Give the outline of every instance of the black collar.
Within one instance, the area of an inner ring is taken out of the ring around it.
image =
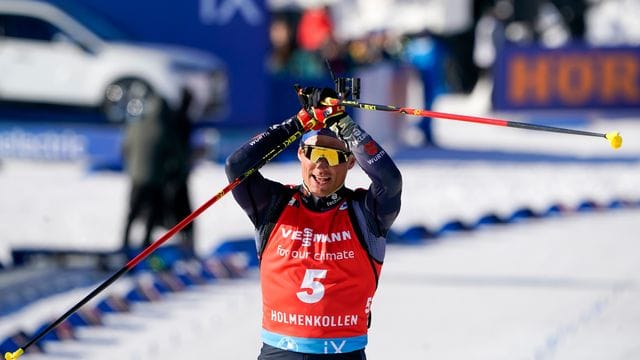
[[[347,197],[350,192],[350,190],[343,186],[335,192],[327,196],[323,197],[316,197],[311,194],[307,188],[303,185],[299,185],[298,189],[301,194],[301,198],[306,207],[312,210],[317,211],[325,211],[330,209],[338,205],[343,199]]]

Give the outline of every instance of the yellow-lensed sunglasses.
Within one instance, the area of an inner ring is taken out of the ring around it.
[[[348,160],[348,156],[352,153],[336,149],[312,145],[302,145],[302,151],[305,157],[311,161],[315,163],[322,158],[326,160],[329,166],[335,166],[339,164],[344,163]]]

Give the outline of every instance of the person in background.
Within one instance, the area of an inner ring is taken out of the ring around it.
[[[166,103],[160,99],[154,98],[148,101],[146,110],[140,117],[130,120],[127,124],[123,146],[123,152],[126,169],[131,181],[129,208],[124,231],[122,250],[127,254],[131,247],[131,229],[135,220],[140,219],[144,221],[144,233],[141,244],[144,248],[152,243],[153,230],[157,227],[169,229],[191,213],[188,186],[188,178],[191,167],[191,152],[190,146],[191,124],[188,114],[191,97],[185,92],[181,106],[177,111],[171,111]],[[193,223],[189,223],[178,235],[180,239],[180,250],[185,257],[195,257]]]
[[[141,116],[132,118],[127,120],[122,148],[125,168],[130,180],[129,211],[127,215],[123,237],[122,252],[129,253],[131,246],[130,234],[134,221],[141,218],[144,222],[144,233],[142,245],[146,247],[151,242],[151,238],[154,227],[161,224],[162,220],[163,198],[163,160],[161,154],[161,142],[163,127],[161,119],[162,115],[162,101],[155,97],[147,101],[145,111]]]
[[[185,91],[182,98],[182,103],[179,109],[171,116],[170,121],[167,125],[164,134],[166,138],[164,142],[166,148],[164,152],[164,188],[163,193],[165,213],[164,222],[166,228],[171,228],[189,215],[192,211],[189,192],[188,181],[192,166],[192,150],[191,145],[192,123],[189,113],[189,109],[192,99],[191,95]],[[190,222],[178,233],[180,249],[185,257],[195,257],[194,222]]]
[[[385,150],[348,116],[342,107],[327,105],[327,98],[338,98],[332,89],[305,88],[299,94],[304,106],[297,114],[281,123],[272,126],[243,145],[226,159],[227,178],[232,181],[246,172],[271,149],[304,131],[297,153],[301,168],[302,184],[287,185],[266,178],[259,172],[255,172],[233,189],[233,196],[255,226],[257,251],[259,256],[263,306],[261,360],[280,359],[364,359],[368,328],[370,324],[372,299],[376,290],[385,254],[386,236],[400,210],[402,181],[400,172]],[[352,190],[344,186],[347,174],[357,163],[372,181],[368,188]]]

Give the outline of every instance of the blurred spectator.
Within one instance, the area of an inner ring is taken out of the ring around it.
[[[192,165],[192,153],[190,143],[192,128],[192,121],[187,114],[192,99],[189,93],[185,91],[181,105],[177,112],[171,115],[163,135],[166,139],[165,162],[164,168],[166,181],[164,187],[165,227],[170,228],[192,213],[188,187],[188,180]],[[194,231],[194,226],[192,221],[177,234],[180,238],[180,244],[184,254],[190,257],[195,256]]]
[[[123,251],[128,252],[131,246],[130,239],[131,227],[136,219],[144,220],[145,230],[142,245],[146,247],[151,243],[151,238],[154,227],[161,224],[162,210],[163,161],[160,147],[163,128],[161,120],[163,110],[162,101],[157,98],[151,98],[142,116],[129,119],[126,125],[123,149],[125,167],[131,182],[131,187],[129,201],[129,210],[126,221],[123,242]]]
[[[437,95],[446,92],[445,81],[446,77],[445,60],[445,50],[441,41],[434,37],[425,35],[414,38],[408,41],[405,50],[405,55],[408,62],[419,72],[422,85],[423,103],[416,106],[420,108],[430,109]],[[418,128],[421,132],[422,139],[417,144],[424,147],[436,146],[436,141],[433,135],[432,126],[432,119],[428,117],[423,117],[418,123]]]
[[[474,18],[475,41],[473,55],[474,63],[486,72],[491,69],[500,50],[504,43],[527,45],[536,44],[543,47],[554,48],[562,46],[572,41],[583,41],[586,34],[586,28],[585,17],[588,5],[586,0],[478,0],[475,3]]]
[[[588,7],[587,4],[587,0],[552,0],[551,2],[557,7],[569,31],[571,38],[576,39],[583,39],[586,33],[585,14]]]
[[[329,80],[323,62],[328,61],[336,76],[363,76],[367,79],[362,84],[362,100],[408,106],[407,86],[415,87],[416,73],[423,102],[411,106],[429,109],[437,96],[444,93],[471,93],[481,77],[489,76],[503,43],[536,44],[545,47],[559,47],[571,41],[581,41],[585,35],[585,13],[590,4],[585,0],[467,0],[470,11],[453,12],[451,3],[435,2],[432,6],[436,11],[445,9],[460,16],[452,21],[458,25],[441,28],[425,25],[422,29],[409,33],[395,30],[403,25],[391,14],[367,32],[359,27],[347,26],[341,22],[355,23],[371,27],[372,19],[354,19],[350,17],[359,6],[370,7],[372,3],[361,1],[340,2],[323,7],[298,8],[288,7],[286,21],[281,21],[282,17],[276,17],[271,31],[284,35],[271,37],[272,48],[271,64],[280,64],[270,68],[278,70],[272,73],[290,77],[292,83]],[[411,134],[412,140],[396,139],[397,145],[419,146],[434,146],[438,140],[433,137],[430,118],[411,121],[421,134],[419,138]],[[377,126],[391,131],[381,130],[386,136],[402,136],[402,128],[373,119]],[[389,6],[396,4],[405,11],[417,4],[402,4],[399,0],[383,3]],[[375,118],[377,114],[357,112],[357,120]],[[396,146],[386,142],[384,134],[377,134],[390,150]],[[339,29],[351,29],[350,35],[336,34]],[[379,13],[373,14],[373,23],[380,18]]]
[[[298,45],[304,50],[309,51],[316,51],[326,44],[333,35],[333,28],[329,13],[327,8],[311,8],[304,11],[298,25],[297,40]]]
[[[333,27],[327,7],[322,8],[312,8],[304,10],[300,19],[297,25],[296,38],[296,50],[292,59],[292,65],[296,74],[307,78],[320,78],[327,75],[327,71],[322,54],[322,49],[330,43],[330,40],[333,36]]]
[[[271,23],[269,30],[269,35],[271,46],[271,52],[270,52],[267,64],[270,73],[277,74],[286,71],[295,46],[295,41],[292,34],[292,30],[286,19],[281,16],[275,16]]]
[[[144,113],[139,117],[129,120],[126,127],[123,151],[126,169],[131,181],[131,188],[129,202],[129,210],[126,220],[122,248],[127,254],[131,247],[131,229],[134,222],[139,219],[144,222],[144,233],[141,246],[146,247],[152,243],[153,230],[157,227],[171,228],[191,212],[187,182],[190,169],[190,153],[189,142],[191,131],[191,125],[187,113],[188,106],[191,100],[190,96],[185,96],[181,108],[176,112],[171,112],[165,102],[157,98],[151,99]],[[189,224],[178,234],[181,238],[180,245],[186,256],[194,256],[193,224]]]
[[[497,56],[497,47],[503,42],[504,30],[504,23],[507,18],[511,16],[512,8],[508,2],[502,2],[505,6],[499,6],[490,0],[485,2],[480,1],[474,8],[474,37],[473,60],[475,65],[479,68],[480,76],[489,72]]]
[[[316,42],[325,40],[324,38],[312,37],[306,29],[309,26],[316,26],[314,16],[308,17],[302,22],[301,13],[280,13],[274,15],[270,25],[269,31],[271,50],[267,63],[268,68],[272,74],[278,76],[282,75],[300,78],[318,78],[326,75],[326,69],[320,54],[320,45],[316,46]],[[305,34],[302,38],[306,47],[301,47],[299,43],[300,39],[299,32],[304,30]]]

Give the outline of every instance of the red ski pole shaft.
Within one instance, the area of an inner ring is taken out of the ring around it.
[[[609,141],[612,148],[617,149],[621,147],[622,143],[622,138],[619,133],[614,131],[605,133],[600,133],[578,130],[556,127],[542,125],[538,125],[493,118],[446,113],[405,107],[399,107],[387,105],[382,105],[366,103],[348,100],[341,100],[332,99],[331,102],[334,105],[348,106],[366,110],[396,112],[409,115],[425,117],[429,117],[476,123],[530,130],[542,131],[586,136],[601,137]]]

